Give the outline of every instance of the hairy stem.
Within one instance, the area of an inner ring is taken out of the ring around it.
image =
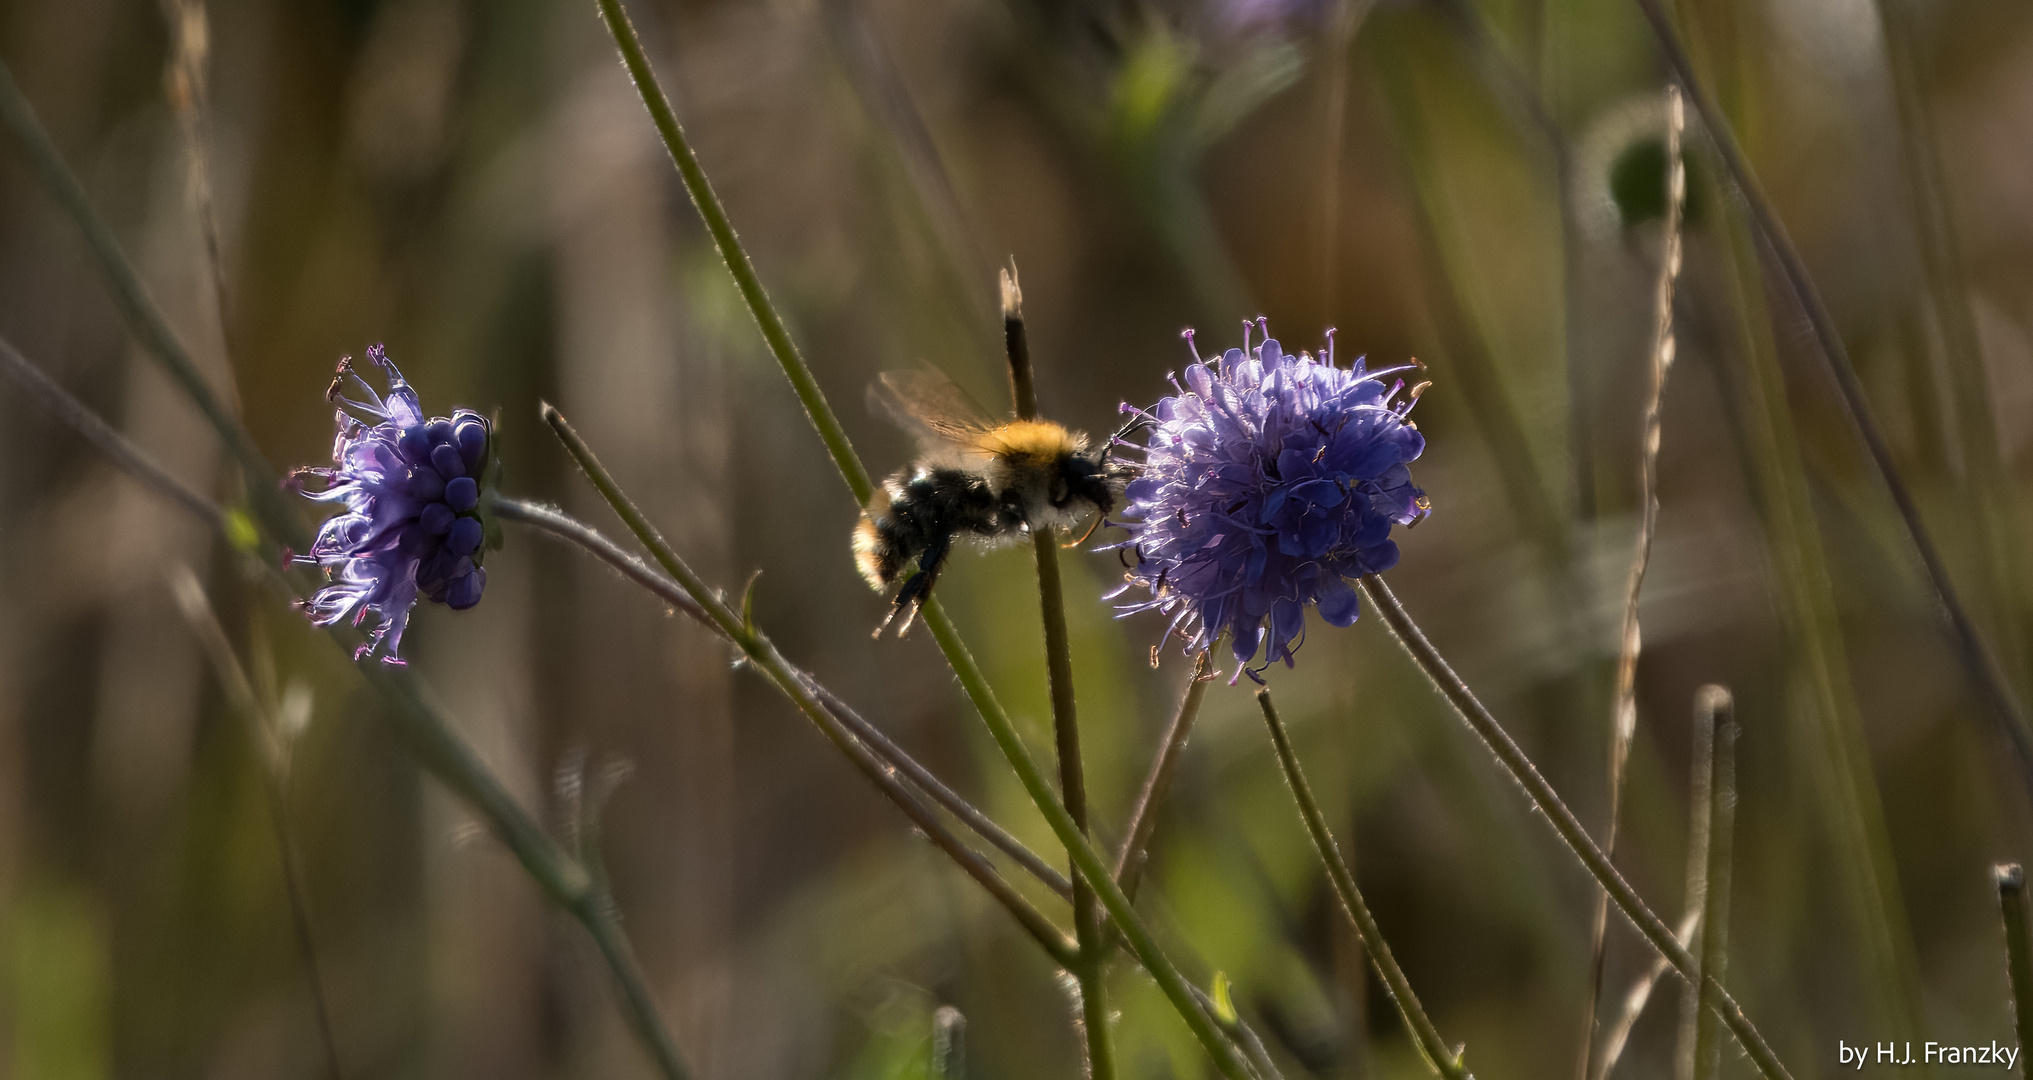
[[[599,9],[659,133],[758,326],[857,502],[865,504],[874,492],[874,484],[771,303],[649,65],[640,41],[617,0],[597,0]],[[936,597],[928,598],[920,613],[1028,794],[1070,853],[1077,872],[1087,877],[1134,952],[1226,1077],[1243,1080],[1248,1071],[1235,1049],[1195,1000],[1191,987],[1156,942],[1030,758]]]
[[[1355,926],[1362,945],[1384,983],[1416,1045],[1434,1070],[1450,1080],[1471,1080],[1460,1050],[1450,1048],[1422,1007],[1408,979],[1390,951],[1339,850],[1307,782],[1267,688],[1256,693],[1283,772],[1316,849],[1343,908]]]
[[[858,502],[865,503],[874,492],[873,482],[767,294],[718,197],[697,158],[649,64],[639,38],[619,0],[596,0],[602,18],[616,43],[625,66],[693,202],[770,349],[784,371],[807,414]]]
[[[1067,878],[918,762],[877,727],[804,672],[797,672],[823,705],[867,745],[936,802],[1060,896],[1071,898],[1071,885]],[[502,520],[516,522],[578,546],[696,622],[717,633],[721,628],[682,587],[595,529],[562,512],[540,505],[489,493],[489,508]]]
[[[1361,578],[1361,586],[1397,640],[1450,704],[1487,746],[1586,869],[1651,945],[1688,979],[1699,978],[1697,962],[1671,930],[1635,893],[1525,754],[1440,655],[1379,576]],[[1714,1005],[1765,1080],[1790,1080],[1790,1075],[1727,991],[1716,984]]]
[[[898,777],[894,769],[873,752],[818,700],[807,676],[789,664],[748,618],[745,610],[739,612],[683,562],[625,494],[576,431],[554,406],[544,405],[542,415],[577,464],[635,536],[693,602],[711,626],[729,641],[901,810],[972,877],[995,897],[1059,964],[1070,967],[1074,957],[1062,932],[1012,889],[980,853],[966,847]]]

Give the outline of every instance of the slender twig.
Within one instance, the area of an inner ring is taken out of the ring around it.
[[[1776,211],[1750,167],[1725,116],[1702,87],[1671,20],[1657,0],[1635,0],[1656,35],[1665,58],[1694,108],[1807,320],[1849,418],[1890,495],[1927,578],[1965,671],[2015,751],[2023,785],[2033,794],[2033,730],[1959,598],[1946,567],[1906,483],[1898,471],[1834,321]]]
[[[2028,909],[2024,871],[2018,863],[2000,863],[1993,868],[2000,903],[2007,953],[2008,973],[2013,1003],[2015,1028],[2019,1046],[2023,1048],[2033,1047],[2033,947],[2029,947]],[[2033,1062],[2022,1062],[2022,1076],[2033,1076]]]
[[[1648,381],[1642,417],[1639,481],[1640,514],[1634,552],[1626,578],[1608,762],[1608,811],[1602,847],[1612,861],[1616,854],[1625,775],[1637,722],[1636,673],[1641,651],[1640,600],[1658,522],[1658,458],[1661,440],[1663,391],[1676,349],[1673,308],[1676,281],[1681,262],[1681,224],[1686,188],[1681,148],[1684,115],[1678,87],[1667,87],[1665,220],[1662,227],[1660,261],[1654,288],[1654,331],[1648,352]],[[1598,892],[1592,926],[1590,987],[1587,1000],[1580,1078],[1593,1077],[1594,1036],[1605,969],[1609,897]]]
[[[822,705],[810,686],[810,677],[790,665],[742,611],[738,613],[679,558],[621,489],[576,431],[555,407],[545,404],[542,415],[584,473],[667,574],[676,581],[718,633],[727,638],[760,671],[919,828],[1010,911],[1039,944],[1061,964],[1069,966],[1074,958],[1062,932],[1022,898],[982,855],[963,844],[885,762]]]
[[[1047,525],[1032,529],[1062,803],[1083,838],[1090,833],[1071,656],[1059,562],[1057,529]],[[1114,1080],[1115,1066],[1105,993],[1107,945],[1090,883],[1075,873],[1072,898],[1080,962],[1074,970],[1078,983],[1088,1079]],[[1020,284],[1013,267],[999,272],[1001,307],[1014,405],[1019,420],[1035,420],[1037,413],[1035,381],[1022,311]]]
[[[1148,927],[1110,875],[1107,866],[1051,792],[1050,785],[1025,746],[964,643],[940,606],[928,602],[922,614],[923,622],[945,652],[960,683],[1025,788],[1073,859],[1077,872],[1088,879],[1131,950],[1227,1078],[1243,1080],[1248,1070],[1236,1051],[1194,996],[1194,990],[1157,943]]]
[[[107,224],[93,208],[84,189],[65,162],[5,65],[0,63],[0,125],[4,125],[48,194],[56,200],[80,228],[124,319],[146,352],[159,360],[221,438],[244,472],[251,500],[263,527],[280,543],[302,548],[306,536],[301,520],[283,498],[275,472],[250,435],[210,383],[150,297],[140,277]]]
[[[330,1076],[335,1080],[343,1077],[333,1022],[309,918],[300,860],[288,821],[285,785],[287,751],[281,740],[280,726],[272,711],[263,706],[197,578],[188,568],[178,564],[171,571],[169,585],[180,609],[206,653],[227,699],[246,722],[259,759],[264,791],[298,950],[304,967]]]
[[[1126,896],[1134,899],[1148,860],[1148,848],[1157,823],[1158,809],[1167,795],[1211,678],[1211,663],[1208,653],[1204,650],[1196,656],[1187,687],[1144,782],[1117,859],[1114,877]]]
[[[26,392],[32,399],[142,485],[202,519],[221,532],[227,531],[227,514],[211,500],[195,492],[81,402],[20,353],[11,343],[0,337],[0,372]]]
[[[1040,772],[936,597],[927,599],[920,614],[1028,794],[1069,852],[1078,873],[1087,876],[1138,958],[1226,1077],[1243,1080],[1248,1070],[1235,1049],[1195,1000],[1190,986],[1157,943]],[[621,53],[625,65],[691,197],[768,344],[857,502],[865,504],[874,492],[872,480],[773,307],[651,69],[640,41],[618,0],[597,0],[601,14]]]
[[[809,675],[790,668],[804,679],[815,696],[855,733],[949,811],[1003,851],[1042,884],[1069,900],[1072,888],[1066,878],[912,758],[878,729]],[[493,495],[490,506],[502,520],[513,521],[577,545],[662,600],[719,634],[720,628],[683,588],[591,527],[559,511],[533,503]],[[1279,1080],[1275,1068],[1266,1071],[1267,1058],[1260,1038],[1241,1019],[1232,1024],[1220,1024],[1222,1030],[1236,1040],[1264,1080]],[[1208,1009],[1205,993],[1189,984],[1188,991]]]
[[[1461,1048],[1450,1048],[1425,1012],[1402,969],[1398,965],[1367,906],[1313,796],[1267,687],[1256,695],[1271,736],[1283,774],[1334,889],[1415,1043],[1431,1067],[1449,1080],[1470,1080]]]
[[[425,694],[407,669],[373,662],[354,667],[381,695],[397,732],[422,765],[485,819],[543,892],[560,907],[575,916],[597,940],[621,984],[623,1001],[635,1030],[655,1033],[647,1045],[666,1080],[684,1080],[688,1074],[677,1054],[646,985],[638,978],[631,981],[622,965],[632,962],[632,952],[611,911],[585,904],[588,882],[584,870],[549,839]],[[235,531],[225,511],[185,489],[138,448],[9,348],[0,348],[1,367],[26,384],[32,375],[36,394],[60,420],[81,433],[116,464],[175,501],[231,540]],[[362,638],[350,625],[328,627],[328,634],[350,657]],[[299,596],[298,583],[266,559],[257,561],[287,595]]]
[[[1636,928],[1684,976],[1693,976],[1697,963],[1664,922],[1650,910],[1591,839],[1582,825],[1521,749],[1445,661],[1380,578],[1372,575],[1359,582],[1398,642],[1521,787],[1545,819]],[[1766,1080],[1786,1080],[1791,1076],[1727,991],[1716,985],[1715,1007]]]
[[[231,370],[231,312],[221,236],[216,209],[210,149],[208,54],[209,50],[209,22],[204,0],[162,0],[162,9],[173,44],[165,72],[170,106],[177,117],[189,165],[189,193],[204,247],[209,280],[212,287],[221,344],[227,368]]]
[[[1705,709],[1703,696],[1697,693],[1690,759],[1690,807],[1684,893],[1686,907],[1692,911],[1704,911],[1708,892],[1715,786],[1715,725],[1712,711]],[[1674,1062],[1674,1080],[1693,1080],[1695,1073],[1695,1052],[1702,1005],[1697,980],[1692,980],[1680,998]],[[1686,943],[1698,962],[1705,958],[1698,937]]]
[[[808,676],[808,683],[821,702],[876,752],[896,767],[921,790],[986,841],[1009,857],[1040,882],[1063,898],[1070,900],[1073,894],[1073,882],[940,779],[931,770],[914,759],[878,727]]]
[[[1663,954],[1655,957],[1651,965],[1633,983],[1625,995],[1621,1014],[1604,1039],[1594,1080],[1602,1080],[1610,1075],[1619,1059],[1658,982],[1673,968]],[[1675,938],[1685,947],[1689,946],[1700,920],[1699,906],[1693,906],[1687,911],[1675,931]]]
[[[596,0],[601,15],[616,43],[625,66],[660,135],[684,185],[770,349],[784,371],[805,410],[858,503],[865,503],[873,493],[873,482],[769,298],[720,201],[690,145],[648,61],[641,42],[619,0]]]
[[[1720,1067],[1720,1047],[1715,994],[1725,974],[1736,799],[1734,747],[1738,732],[1732,699],[1726,689],[1714,685],[1703,687],[1697,696],[1697,724],[1709,729],[1710,754],[1708,847],[1700,941],[1700,967],[1703,977],[1693,997],[1698,1001],[1688,1080],[1713,1080]]]
[[[928,796],[1062,897],[1071,896],[1071,884],[1064,876],[921,764],[885,733],[804,672],[798,672],[821,702],[868,746],[907,777]],[[720,627],[678,584],[591,527],[559,511],[536,504],[489,493],[490,507],[502,520],[513,521],[577,545],[700,624],[717,633]]]

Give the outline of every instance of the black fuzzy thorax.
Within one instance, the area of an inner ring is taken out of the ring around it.
[[[936,574],[955,536],[995,537],[1023,527],[1021,507],[992,490],[978,475],[956,468],[932,468],[897,474],[885,485],[889,494],[888,505],[870,514],[874,542],[870,551],[873,574],[882,585],[892,584],[914,559],[928,576]]]

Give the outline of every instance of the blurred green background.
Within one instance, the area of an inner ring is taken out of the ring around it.
[[[638,0],[630,9],[761,274],[872,469],[901,466],[911,448],[860,404],[876,372],[931,362],[994,403],[1004,393],[992,274],[1015,257],[1047,415],[1098,432],[1187,360],[1181,328],[1222,349],[1259,313],[1292,349],[1337,326],[1341,353],[1430,366],[1416,479],[1434,500],[1391,585],[1592,829],[1602,822],[1616,629],[1636,519],[1640,409],[1652,322],[1665,72],[1629,0],[955,0]],[[759,569],[755,613],[780,646],[1044,853],[1053,844],[926,637],[870,642],[883,602],[856,580],[847,547],[852,505],[698,223],[588,0],[11,0],[0,7],[4,58],[185,337],[279,465],[327,457],[331,365],[382,340],[435,412],[497,408],[506,487],[619,531],[536,418],[539,399],[557,402],[692,564],[730,591]],[[297,713],[285,800],[339,1051],[349,1077],[647,1077],[595,954],[456,801],[412,765],[331,647],[250,582],[210,534],[136,487],[8,388],[0,419],[0,1071],[28,1080],[325,1075],[255,749],[166,587],[176,566],[198,570],[244,658]],[[1710,681],[1735,690],[1742,729],[1730,986],[1798,1077],[1835,1072],[1837,1040],[2012,1041],[1991,862],[2032,854],[2033,805],[1943,633],[1906,538],[1842,411],[1799,309],[1763,259],[1697,128],[1677,364],[1666,392],[1659,534],[1644,594],[1638,725],[1618,863],[1669,922],[1682,904],[1692,692]],[[1039,951],[725,647],[574,551],[513,531],[477,611],[421,610],[406,648],[425,681],[526,804],[559,821],[558,777],[630,767],[607,809],[604,848],[621,909],[680,1043],[702,1077],[919,1077],[937,1006],[960,1009],[973,1078],[1074,1076],[1073,1007]],[[1707,0],[1684,27],[1841,326],[1897,459],[2015,693],[2028,697],[2033,580],[2020,501],[2033,473],[2033,10],[2009,0]],[[1393,948],[1437,1023],[1484,1079],[1573,1075],[1587,990],[1593,885],[1370,616],[1344,632],[1313,623],[1296,670],[1269,673],[1313,781]],[[1331,898],[1244,686],[1214,687],[1158,830],[1143,907],[1193,979],[1223,971],[1289,1077],[1425,1075]],[[0,332],[195,486],[230,497],[234,483],[209,429],[128,337],[73,228],[11,151],[0,155]],[[1190,665],[1147,663],[1158,620],[1111,620],[1112,554],[1067,559],[1089,782],[1100,836],[1113,845]],[[958,558],[939,588],[1037,752],[1051,746],[1037,599],[1022,549]],[[1202,1054],[1143,975],[1117,971],[1126,1076],[1211,1076]],[[182,40],[209,75],[208,162],[228,288],[221,318],[168,73]],[[1637,1027],[1621,1076],[1671,1069],[1678,988],[1666,983]],[[1604,1016],[1651,961],[1641,940],[1611,922]],[[1916,223],[1946,205],[1960,253],[1946,273]]]

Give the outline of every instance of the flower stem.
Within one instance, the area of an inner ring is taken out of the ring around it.
[[[874,484],[772,305],[650,67],[636,34],[618,0],[595,0],[641,98],[754,318],[857,502],[865,504],[874,492]],[[1244,1080],[1248,1071],[1235,1050],[1195,1000],[1190,987],[1109,876],[1104,863],[1068,815],[1020,741],[936,597],[928,598],[920,613],[1031,798],[1068,850],[1076,869],[1093,884],[1105,909],[1122,929],[1132,949],[1226,1077]]]
[[[1084,839],[1090,832],[1071,658],[1055,527],[1045,526],[1032,529],[1062,801],[1066,811]],[[1114,1080],[1115,1068],[1105,995],[1106,960],[1109,949],[1090,884],[1076,872],[1073,878],[1072,904],[1080,952],[1075,973],[1079,986],[1088,1080]],[[1022,312],[1020,285],[1012,268],[999,273],[1001,305],[1015,412],[1020,419],[1031,420],[1037,416],[1035,379]]]
[[[1063,804],[1065,810],[1084,840],[1088,834],[1088,817],[1071,660],[1058,555],[1057,529],[1045,527],[1032,530],[1041,602],[1048,673]],[[1107,946],[1092,887],[1083,875],[1074,874],[1072,899],[1079,953],[1073,972],[1078,979],[1089,1080],[1114,1080],[1115,1066],[1105,993]]]
[[[1067,878],[945,783],[874,725],[805,672],[797,672],[823,705],[867,745],[936,802],[1060,896],[1070,898],[1071,885]],[[503,520],[514,521],[576,545],[706,628],[719,633],[720,627],[683,588],[593,528],[557,510],[489,492],[490,509]]]
[[[1286,730],[1266,687],[1256,695],[1271,736],[1283,773],[1316,849],[1344,910],[1354,923],[1361,942],[1383,980],[1408,1029],[1430,1066],[1449,1080],[1470,1080],[1459,1048],[1451,1051],[1422,1007],[1408,979],[1393,956],[1336,845],[1293,750]]]
[[[2028,912],[2024,871],[2018,863],[1995,865],[1994,872],[2001,908],[2007,951],[2008,971],[2014,1006],[2014,1016],[2018,1043],[2022,1048],[2033,1046],[2033,947],[2029,947]],[[2022,1063],[2022,1076],[2033,1076],[2033,1063]]]
[[[616,43],[625,66],[692,200],[761,332],[858,503],[865,503],[875,491],[870,477],[767,294],[720,201],[688,141],[648,61],[639,38],[619,0],[596,0],[600,14]]]
[[[1521,749],[1434,648],[1382,580],[1374,575],[1360,579],[1363,589],[1403,648],[1520,786],[1565,843],[1647,941],[1685,977],[1698,978],[1697,962],[1665,923],[1647,907],[1586,832],[1582,825]],[[1788,1072],[1731,996],[1717,983],[1713,988],[1715,1008],[1766,1080],[1791,1080]]]
[[[1106,865],[1053,794],[1045,776],[1022,743],[1011,722],[948,617],[935,599],[926,604],[920,616],[945,652],[960,682],[1024,787],[1068,852],[1077,872],[1088,880],[1132,951],[1215,1062],[1223,1075],[1233,1080],[1244,1080],[1249,1075],[1234,1046],[1226,1039],[1194,995],[1194,989],[1158,945],[1148,927],[1109,874]]]
[[[543,416],[578,465],[636,537],[691,600],[708,625],[730,641],[774,685],[916,825],[1009,910],[1055,961],[1070,969],[1075,957],[1062,932],[1012,889],[981,854],[965,846],[897,776],[892,766],[874,753],[819,701],[809,677],[788,663],[742,611],[738,613],[684,562],[625,494],[572,426],[554,406],[544,405]]]
[[[1115,879],[1126,895],[1133,900],[1147,863],[1148,847],[1156,826],[1158,808],[1166,796],[1211,679],[1210,655],[1204,649],[1196,657],[1187,688],[1143,786],[1116,863]]]

